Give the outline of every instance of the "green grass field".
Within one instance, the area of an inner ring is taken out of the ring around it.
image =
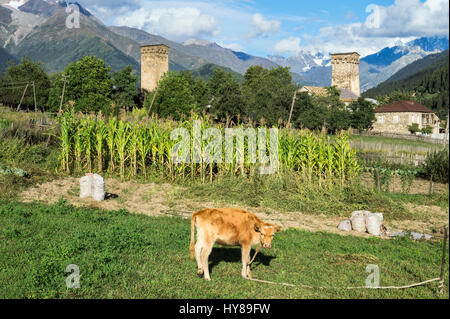
[[[440,143],[434,143],[426,141],[418,140],[410,140],[401,138],[397,138],[378,136],[351,135],[350,138],[351,141],[358,141],[370,143],[381,143],[391,145],[399,145],[415,147],[426,147],[432,149],[439,149],[442,147]]]
[[[256,259],[253,268],[253,278],[315,286],[330,286],[334,289],[313,289],[272,285],[244,280],[240,275],[241,266],[239,248],[214,248],[209,260],[212,280],[208,282],[196,276],[196,263],[189,260],[189,222],[180,218],[156,218],[119,211],[110,212],[70,207],[64,201],[54,205],[2,202],[0,206],[0,298],[448,298],[448,271],[446,275],[444,294],[438,295],[436,282],[424,286],[403,290],[348,290],[341,287],[352,286],[364,286],[367,275],[365,271],[367,264],[376,264],[380,268],[380,285],[403,285],[439,277],[442,249],[442,242],[415,242],[406,238],[388,240],[309,232],[290,229],[276,235],[272,249],[262,251]],[[81,276],[79,289],[67,289],[65,283],[68,275],[65,271],[68,264],[75,264],[79,266]]]

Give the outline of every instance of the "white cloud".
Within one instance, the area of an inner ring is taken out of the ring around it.
[[[368,15],[365,21],[342,25],[320,28],[318,36],[302,35],[308,44],[304,46],[308,50],[313,50],[317,48],[326,53],[331,52],[339,52],[356,51],[363,56],[374,53],[385,47],[393,46],[401,42],[405,43],[419,37],[440,35],[443,36],[448,36],[449,32],[449,5],[448,0],[428,0],[423,3],[418,0],[396,0],[392,6],[383,6],[371,4],[367,6],[366,11]]]
[[[249,38],[263,37],[271,35],[276,33],[280,30],[281,22],[276,20],[270,20],[264,19],[264,18],[261,14],[257,13],[253,15],[252,20],[252,30],[250,31]]]
[[[219,33],[216,20],[213,16],[202,13],[198,8],[190,7],[173,7],[171,8],[156,8],[148,10],[144,9],[137,10],[119,17],[115,20],[116,24],[129,26],[139,28],[147,31],[153,34],[178,37],[184,36],[215,35]]]
[[[291,37],[283,39],[277,43],[276,44],[274,49],[279,53],[292,54],[296,55],[297,54],[301,51],[300,42],[300,38],[296,37]]]
[[[369,15],[364,23],[359,27],[352,30],[355,35],[367,37],[399,37],[420,36],[443,35],[448,35],[449,31],[449,0],[428,0],[423,3],[418,0],[396,0],[392,6],[368,5],[366,11]]]

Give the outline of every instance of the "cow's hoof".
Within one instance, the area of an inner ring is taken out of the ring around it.
[[[201,275],[202,277],[204,273],[203,269],[198,269],[197,275],[201,277]]]
[[[210,281],[211,281],[211,278],[208,277],[207,279],[205,276],[205,280]]]

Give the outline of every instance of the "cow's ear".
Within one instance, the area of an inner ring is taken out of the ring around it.
[[[275,226],[275,231],[278,232],[282,230],[282,227],[280,226]]]
[[[260,224],[256,223],[255,222],[254,229],[256,232],[260,232],[261,231],[260,226]]]

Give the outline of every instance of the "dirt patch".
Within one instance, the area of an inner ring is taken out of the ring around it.
[[[56,203],[61,197],[74,206],[78,206],[108,210],[126,209],[131,212],[154,216],[179,216],[183,218],[190,218],[192,212],[209,207],[223,207],[236,206],[221,202],[197,202],[193,200],[180,198],[180,192],[188,192],[188,188],[166,184],[147,183],[145,184],[132,181],[121,182],[114,179],[105,179],[108,194],[118,195],[101,202],[97,202],[91,199],[79,199],[79,183],[77,178],[66,178],[45,183],[32,187],[21,193],[20,197],[23,202],[41,201],[47,203]],[[274,210],[263,207],[244,207],[254,212],[260,219],[288,228],[296,228],[316,232],[322,231],[344,235],[350,235],[364,237],[369,237],[369,234],[354,231],[344,232],[337,229],[337,225],[344,218],[336,216],[309,215],[298,212],[292,212],[280,213]],[[449,214],[448,210],[435,206],[424,206],[410,204],[406,205],[413,213],[426,217],[412,221],[395,221],[387,222],[385,226],[389,229],[402,230],[413,230],[428,233],[448,222]]]

